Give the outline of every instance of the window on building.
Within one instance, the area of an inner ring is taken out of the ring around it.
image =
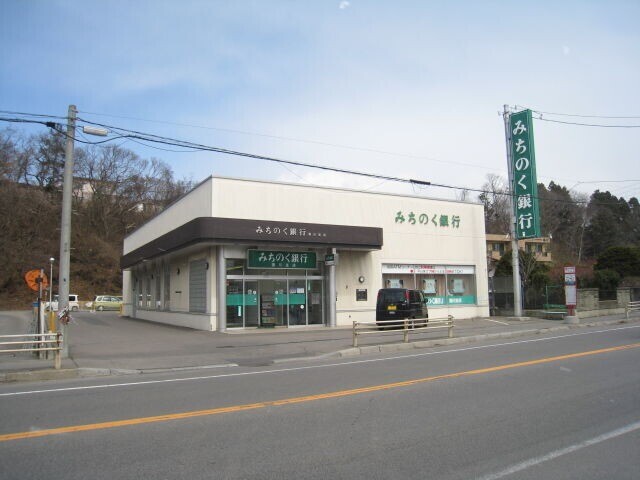
[[[387,288],[408,288],[421,290],[430,306],[461,305],[476,304],[476,287],[475,266],[444,266],[400,264],[383,264],[383,285]]]
[[[165,262],[163,266],[163,289],[164,293],[163,300],[163,310],[170,310],[171,285],[170,278],[171,278],[170,269],[170,262]]]

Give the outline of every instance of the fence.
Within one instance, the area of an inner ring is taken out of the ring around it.
[[[13,353],[28,352],[41,353],[50,351],[54,352],[54,367],[59,370],[61,366],[61,360],[60,355],[62,340],[62,334],[58,332],[56,333],[49,333],[39,334],[35,333],[19,335],[0,335],[0,353]]]
[[[635,301],[633,302],[629,302],[626,307],[625,310],[627,321],[629,318],[629,314],[632,312],[639,312],[640,310],[640,301]]]
[[[401,331],[403,335],[403,342],[407,343],[409,340],[409,333],[417,333],[428,330],[447,328],[449,337],[453,337],[454,317],[450,315],[446,318],[422,319],[389,320],[373,322],[353,322],[353,347],[358,347],[358,335],[375,334],[399,334]]]

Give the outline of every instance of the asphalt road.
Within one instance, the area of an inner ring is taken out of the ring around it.
[[[308,362],[265,367],[236,367],[204,372],[189,372],[99,379],[0,385],[0,479],[58,478],[73,479],[165,478],[222,479],[331,478],[530,479],[537,478],[624,479],[638,478],[640,460],[640,325],[625,325],[594,330],[436,349],[386,356],[361,356],[354,360]]]

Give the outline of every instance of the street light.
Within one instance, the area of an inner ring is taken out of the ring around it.
[[[59,282],[59,312],[68,307],[69,302],[70,260],[71,224],[71,213],[73,186],[74,143],[75,135],[77,109],[75,105],[70,105],[68,109],[68,118],[65,149],[65,158],[63,182],[60,249]],[[62,358],[68,358],[69,354],[69,339],[67,325],[63,323],[61,324],[62,340],[62,349],[61,354]],[[84,133],[95,135],[104,136],[108,133],[99,129],[85,129]]]

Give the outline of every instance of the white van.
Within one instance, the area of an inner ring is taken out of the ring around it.
[[[78,299],[80,297],[76,294],[69,294],[69,309],[72,311],[78,311],[80,307]],[[51,309],[54,311],[58,311],[59,295],[55,294],[53,298],[51,305]],[[49,302],[44,302],[44,307],[46,311],[50,310]]]

